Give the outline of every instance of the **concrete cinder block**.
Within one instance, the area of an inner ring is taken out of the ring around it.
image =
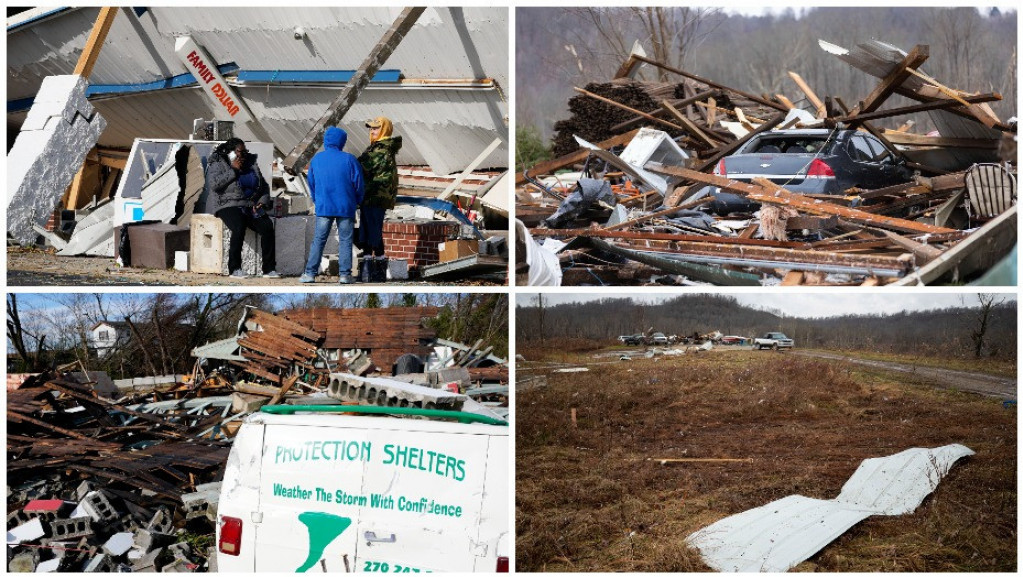
[[[152,532],[163,533],[170,533],[173,528],[173,516],[169,510],[165,507],[160,507],[153,516],[151,520],[146,524],[145,529]]]
[[[217,216],[206,214],[194,214],[190,222],[191,231],[190,248],[191,271],[196,272],[214,274],[222,273],[224,258],[223,222]]]
[[[258,411],[260,407],[264,406],[270,400],[268,397],[237,392],[231,393],[232,409],[232,413],[248,413]]]
[[[135,572],[155,572],[159,569],[156,564],[159,556],[164,552],[164,548],[157,548],[150,551],[134,561],[132,567]]]
[[[63,539],[76,538],[91,535],[93,532],[91,525],[92,521],[91,517],[86,516],[66,519],[56,519],[50,522],[51,534],[55,539]]]
[[[86,514],[96,522],[110,523],[115,522],[119,519],[119,515],[110,502],[105,496],[102,491],[92,491],[85,496],[80,504]]]
[[[33,118],[27,129],[23,127],[7,157],[8,230],[17,241],[26,245],[31,244],[37,236],[32,225],[44,226],[73,177],[82,165],[88,152],[95,145],[107,122],[91,108],[84,96],[88,84],[81,76],[50,76],[44,79],[34,101],[40,104],[40,111]],[[61,114],[55,114],[54,102],[62,102]]]
[[[212,521],[216,521],[216,514],[220,493],[220,483],[212,483],[204,485],[201,490],[195,492],[181,495],[181,499],[184,506],[186,520],[189,520],[202,517],[207,517]]]

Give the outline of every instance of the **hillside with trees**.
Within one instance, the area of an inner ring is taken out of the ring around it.
[[[987,301],[966,303],[962,306],[935,310],[879,314],[868,313],[821,318],[800,318],[749,307],[726,295],[681,295],[657,304],[638,303],[628,298],[608,298],[580,303],[571,303],[548,306],[536,298],[527,306],[519,306],[516,313],[517,343],[536,344],[542,339],[546,345],[556,347],[559,339],[582,338],[605,342],[612,342],[620,335],[631,334],[651,329],[667,334],[688,335],[718,330],[729,335],[750,336],[778,330],[795,339],[799,347],[966,357],[980,356],[1016,359],[1016,302],[991,295],[982,295]]]
[[[1004,99],[991,105],[1002,119],[1016,114],[1017,84],[1017,12],[996,9],[879,7],[873,8],[790,8],[758,16],[730,13],[720,8],[655,7],[579,8],[519,8],[516,19],[517,136],[534,135],[547,143],[555,121],[567,117],[567,101],[573,94],[572,87],[611,79],[638,39],[649,57],[742,90],[769,95],[781,92],[795,101],[802,95],[788,75],[789,70],[799,73],[819,96],[834,95],[852,103],[865,97],[876,81],[821,50],[818,38],[848,48],[872,39],[883,40],[907,51],[917,44],[928,44],[931,52],[923,70],[949,87],[962,90],[1001,93]],[[637,80],[675,81],[679,78],[645,65]],[[931,130],[926,115],[918,114],[916,132]],[[893,107],[907,104],[900,96],[888,104]]]

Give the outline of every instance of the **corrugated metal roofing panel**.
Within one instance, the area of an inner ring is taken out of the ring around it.
[[[238,336],[235,336],[196,347],[192,351],[192,356],[198,358],[245,361],[245,358],[239,354]]]
[[[912,512],[936,487],[940,480],[957,460],[975,453],[962,445],[955,444],[933,449],[914,448],[888,457],[865,460],[845,485],[839,497],[833,500],[821,500],[795,495],[722,519],[690,535],[686,541],[699,550],[705,562],[716,570],[734,572],[777,572],[786,571],[814,554],[858,522],[872,515],[894,515]]]
[[[508,86],[508,9],[488,8],[428,8],[385,65],[401,71],[404,77],[441,80],[494,78],[496,88],[427,87],[368,87],[340,125],[350,133],[349,150],[358,153],[369,143],[363,121],[382,114],[390,117],[405,141],[398,163],[430,166],[435,173],[447,174],[461,170],[497,137],[507,140],[508,103],[502,90]],[[400,12],[400,8],[184,8],[156,7],[138,16],[127,8],[117,15],[91,79],[95,84],[134,84],[159,81],[187,72],[172,50],[175,34],[189,34],[220,63],[235,62],[242,70],[347,70],[356,69]],[[45,75],[71,73],[99,8],[81,8],[8,32],[8,101],[33,97]],[[192,118],[214,118],[213,109],[198,90],[178,88],[93,101],[109,124],[99,143],[127,149],[135,138],[181,138],[189,132]],[[287,153],[304,135],[340,90],[339,86],[249,86],[239,89],[281,150]],[[504,144],[484,161],[483,167],[507,167],[509,148]],[[8,128],[17,129],[24,117],[21,112],[8,113]],[[235,127],[241,138],[257,139],[245,126]],[[304,29],[304,38],[295,39],[295,27]]]

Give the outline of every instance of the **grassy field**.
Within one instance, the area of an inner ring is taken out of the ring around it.
[[[855,364],[811,359],[785,353],[745,351],[716,352],[592,365],[587,373],[545,373],[549,385],[517,393],[516,568],[522,571],[704,571],[709,569],[683,541],[687,535],[717,520],[792,494],[832,500],[864,458],[888,456],[908,448],[962,443],[978,453],[956,465],[924,504],[909,516],[868,518],[797,567],[796,571],[1016,571],[1016,549],[1016,411],[995,400],[927,387],[876,371],[861,371]],[[658,458],[752,458],[751,462],[658,464]],[[530,361],[573,361],[563,352],[547,359],[543,350],[519,350]],[[592,351],[574,353],[576,364],[594,362]],[[571,424],[571,408],[577,411],[577,426]]]
[[[963,371],[976,372],[999,376],[1014,377],[1017,373],[1016,359],[966,358],[950,357],[944,358],[916,355],[881,353],[847,350],[831,350],[827,352],[842,354],[854,358],[921,365],[929,367]]]

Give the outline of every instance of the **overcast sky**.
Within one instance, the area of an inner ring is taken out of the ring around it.
[[[788,316],[811,318],[852,314],[893,313],[901,311],[927,310],[961,306],[975,306],[978,300],[975,293],[922,293],[904,294],[894,292],[880,293],[849,293],[837,292],[815,293],[790,293],[780,294],[772,292],[732,294],[741,304],[761,309],[779,311]],[[606,298],[628,297],[640,301],[654,303],[675,297],[678,293],[668,294],[646,293],[642,294],[601,292],[597,294],[547,293],[544,299],[550,304],[581,302]],[[531,305],[536,294],[519,293],[516,300],[518,306]],[[1017,301],[1014,292],[998,295],[1008,301]]]

